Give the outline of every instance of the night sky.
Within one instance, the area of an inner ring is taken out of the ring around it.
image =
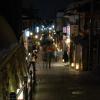
[[[55,18],[56,13],[58,10],[65,9],[69,3],[73,1],[74,0],[32,0],[34,1],[30,0],[25,0],[27,1],[23,0],[25,6],[27,7],[31,5],[31,7],[33,3],[33,8],[36,9],[38,9],[39,13],[39,16],[42,18]]]
[[[2,0],[2,2],[0,4],[0,8],[8,9],[9,6],[9,8],[12,7],[11,9],[14,7],[18,7],[16,6],[20,7],[21,4],[22,6],[22,8],[30,8],[30,7],[34,9],[37,9],[40,17],[45,18],[54,18],[56,14],[57,11],[63,9],[67,8],[67,6],[72,2],[77,0],[9,0],[5,1],[7,0]],[[4,3],[7,2],[6,4]]]

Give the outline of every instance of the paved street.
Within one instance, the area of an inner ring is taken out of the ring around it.
[[[95,77],[90,73],[82,72],[78,72],[68,67],[63,66],[63,64],[59,63],[55,63],[53,64],[51,69],[47,69],[40,67],[43,65],[37,65],[37,84],[34,90],[33,95],[33,99],[31,100],[100,100],[100,82],[98,78],[99,77]]]

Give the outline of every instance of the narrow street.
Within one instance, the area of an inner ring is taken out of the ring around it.
[[[0,4],[0,100],[100,100],[100,0],[42,0],[2,0]]]
[[[37,64],[37,84],[34,89],[33,94],[33,99],[31,100],[99,100],[100,90],[100,82],[98,78],[92,75],[88,72],[81,72],[75,71],[75,70],[68,67],[63,66],[63,63],[53,63],[51,69],[46,69],[42,67],[42,65]]]

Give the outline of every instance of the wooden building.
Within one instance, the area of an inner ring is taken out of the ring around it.
[[[73,59],[74,61],[75,63],[79,63],[81,71],[82,70],[97,70],[100,66],[100,57],[99,53],[100,49],[100,1],[90,0],[83,0],[79,2],[76,2],[70,5],[65,11],[64,17],[68,19],[69,19],[70,24],[73,25],[77,25],[78,27],[78,31],[76,33],[78,34],[76,34],[72,32],[71,34],[71,38],[73,42],[71,43],[75,45],[74,46],[74,49],[72,49],[71,49],[72,53],[72,57],[71,62],[73,62]],[[79,52],[82,52],[80,55],[80,57],[78,57],[79,54],[80,53],[76,51],[78,50],[79,51],[79,46],[80,48],[81,46],[81,51]],[[73,18],[73,20],[70,19]],[[74,59],[72,58],[76,58]],[[81,59],[78,59],[79,58]],[[73,45],[71,47],[72,47]]]

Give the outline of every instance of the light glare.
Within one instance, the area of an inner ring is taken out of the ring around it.
[[[79,65],[80,64],[76,63],[76,70],[79,70]]]
[[[26,38],[27,37],[29,37],[30,33],[29,35],[30,32],[29,31],[25,31]]]
[[[70,65],[73,67],[76,65],[73,63]]]
[[[23,100],[24,98],[23,90],[18,97],[17,100]],[[17,94],[20,90],[21,89],[17,89]]]

